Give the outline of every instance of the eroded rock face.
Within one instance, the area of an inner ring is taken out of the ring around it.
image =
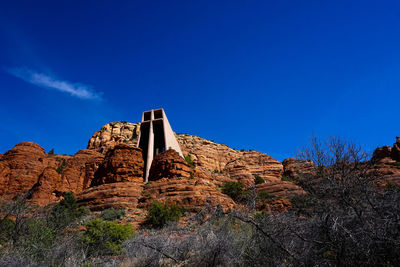
[[[144,207],[151,201],[156,199],[188,205],[189,209],[198,210],[209,204],[215,205],[219,204],[226,208],[234,207],[234,201],[219,191],[222,185],[229,181],[240,181],[249,187],[253,186],[255,177],[260,176],[266,183],[258,186],[260,190],[265,190],[267,184],[271,185],[271,192],[279,196],[287,194],[303,193],[297,187],[289,182],[281,181],[283,170],[282,164],[266,154],[254,151],[240,151],[232,149],[227,146],[194,136],[186,135],[177,135],[177,139],[184,154],[191,157],[196,167],[193,169],[173,150],[166,151],[156,156],[151,167],[149,180],[152,182],[143,189],[143,162],[141,150],[135,147],[140,129],[140,123],[113,122],[103,126],[101,130],[95,133],[90,140],[87,149],[81,150],[73,156],[48,155],[38,145],[28,143],[19,147],[16,152],[12,151],[1,156],[0,169],[0,183],[7,186],[1,187],[16,192],[30,192],[31,201],[43,205],[49,202],[59,200],[65,192],[71,191],[77,195],[80,203],[90,208],[99,210],[103,208],[124,206],[131,209],[136,209],[140,198],[140,205]],[[21,180],[16,178],[23,171],[29,170],[32,175]],[[13,156],[22,160],[27,166],[18,167],[18,160],[13,160]]]
[[[288,181],[284,181],[277,179],[270,179],[265,181],[265,183],[260,184],[256,186],[258,192],[266,192],[270,194],[274,197],[280,197],[289,198],[289,199],[297,195],[307,194],[306,193],[301,187],[296,185],[293,183]]]
[[[79,194],[78,193],[77,199],[78,203],[94,211],[107,209],[112,207],[118,209],[123,207],[129,210],[132,210],[136,208],[139,200],[142,193],[144,183],[136,181],[130,181],[126,182],[117,182],[109,183],[91,187]]]
[[[136,146],[138,138],[140,131],[140,123],[132,123],[126,122],[119,121],[115,122],[112,122],[105,125],[98,131],[95,132],[89,140],[87,148],[92,149],[105,154],[108,150],[112,148],[117,144],[123,143],[129,145]]]
[[[270,156],[260,152],[254,151],[241,151],[232,149],[225,145],[216,143],[199,137],[185,134],[178,134],[177,138],[184,155],[189,155],[198,168],[218,173],[219,172],[227,173],[236,179],[240,176],[248,176],[241,179],[246,180],[253,180],[254,184],[254,176],[258,175],[264,179],[275,178],[281,178],[283,171],[283,167],[281,163]]]
[[[78,195],[77,199],[79,203],[93,210],[103,210],[111,207],[116,208],[124,207],[131,210],[136,208],[143,189],[143,172],[144,164],[141,149],[124,144],[117,144],[114,148],[109,150],[106,154],[103,162],[96,172],[89,188]]]
[[[149,180],[150,181],[158,180],[164,178],[184,177],[186,178],[190,177],[192,170],[184,159],[174,150],[170,149],[157,155],[154,158],[150,169]]]
[[[113,183],[118,182],[143,182],[143,174],[144,162],[142,156],[142,152],[140,148],[135,147],[124,144],[118,144],[112,149],[111,149],[106,153],[105,158],[103,163],[95,173],[94,178],[91,183],[91,186],[95,186],[103,184]]]
[[[103,155],[93,150],[81,150],[73,156],[69,156],[50,154],[45,153],[43,148],[36,144],[31,142],[22,142],[4,154],[0,163],[0,197],[7,198],[13,198],[18,195],[23,196],[27,196],[29,201],[36,204],[43,205],[53,201],[57,201],[62,198],[63,194],[70,191],[76,194],[87,188],[93,176],[94,172],[103,158]]]
[[[104,156],[96,151],[83,149],[77,152],[73,157],[63,158],[56,156],[55,157],[58,162],[56,167],[49,167],[45,168],[41,175],[40,175],[36,184],[32,187],[30,199],[34,204],[45,205],[50,202],[60,200],[66,192],[71,192],[77,194],[88,188],[93,178],[93,175],[103,160]]]
[[[151,202],[156,201],[164,203],[173,203],[184,206],[187,210],[195,212],[200,210],[210,205],[215,207],[215,206],[219,205],[226,210],[230,208],[233,209],[235,205],[234,201],[226,195],[222,194],[207,181],[196,177],[190,178],[174,177],[176,178],[163,178],[147,184],[143,191],[141,202],[139,205],[140,208],[147,208]]]
[[[400,137],[396,137],[396,143],[394,143],[392,150],[392,155],[391,155],[393,160],[397,161],[395,162],[400,162]]]
[[[400,137],[396,137],[396,143],[394,143],[392,147],[388,146],[381,147],[376,149],[373,154],[372,161],[374,164],[374,168],[373,172],[376,177],[376,182],[378,185],[383,187],[389,184],[396,185],[400,185]]]
[[[400,137],[396,137],[396,143],[394,143],[392,147],[388,146],[385,146],[377,148],[373,153],[372,159],[371,159],[374,163],[385,162],[400,162]]]
[[[189,155],[195,164],[195,166],[199,168],[217,172],[223,171],[227,163],[234,159],[238,159],[241,155],[240,151],[235,150],[230,148],[226,145],[216,143],[212,141],[195,136],[184,134],[177,134],[176,137],[182,151],[185,156]]]
[[[147,208],[153,200],[165,203],[174,203],[182,206],[191,211],[198,211],[209,205],[219,205],[224,209],[233,208],[235,204],[232,199],[218,191],[215,183],[210,182],[210,178],[206,173],[199,169],[191,169],[186,161],[174,150],[168,150],[157,155],[154,159],[150,171],[149,182],[144,188],[139,207]]]
[[[50,158],[48,159],[47,155],[42,147],[32,142],[23,142],[18,144],[13,148],[4,154],[0,163],[0,196],[11,198],[19,194],[24,195],[28,192],[37,181],[44,169],[48,166],[56,166],[56,161]]]
[[[289,159],[285,159],[282,163],[284,167],[284,176],[288,177],[292,179],[297,180],[301,175],[304,179],[304,176],[313,175],[314,175],[315,171],[315,165],[310,161],[297,160],[293,158],[287,158]]]

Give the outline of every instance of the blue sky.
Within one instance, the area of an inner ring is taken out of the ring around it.
[[[333,136],[345,137],[363,145],[369,150],[382,145],[391,145],[400,133],[400,74],[400,3],[395,1],[151,1],[21,1],[1,1],[0,17],[0,154],[22,141],[35,141],[47,150],[54,148],[56,153],[72,154],[85,147],[92,133],[108,122],[120,120],[135,122],[140,120],[142,111],[160,107],[164,108],[174,131],[196,135],[240,149],[253,149],[264,152],[280,160],[291,156],[308,141],[313,134],[322,138]]]

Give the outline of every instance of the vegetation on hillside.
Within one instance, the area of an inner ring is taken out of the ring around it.
[[[297,173],[296,182],[306,190],[308,194],[295,197],[291,200],[292,208],[281,213],[255,212],[254,200],[267,201],[275,196],[267,193],[258,194],[239,183],[226,183],[221,190],[241,202],[243,209],[234,211],[224,210],[220,207],[208,207],[201,211],[185,218],[184,223],[176,223],[184,212],[183,207],[153,201],[148,210],[147,222],[136,235],[132,226],[114,221],[124,219],[125,211],[110,209],[97,214],[89,212],[78,206],[72,193],[66,194],[63,200],[52,208],[43,209],[27,205],[23,199],[2,202],[0,213],[0,266],[120,266],[329,266],[400,266],[400,191],[398,186],[390,184],[384,188],[377,188],[374,184],[377,178],[371,170],[367,155],[360,147],[336,137],[324,142],[314,138],[311,143],[299,153],[298,158],[315,162],[315,170],[307,174]]]

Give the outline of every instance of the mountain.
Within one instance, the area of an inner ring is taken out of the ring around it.
[[[37,144],[30,142],[22,142],[0,156],[0,196],[6,199],[24,195],[32,204],[47,205],[60,200],[66,192],[73,192],[77,197],[79,203],[93,210],[101,210],[111,207],[118,208],[123,207],[137,213],[137,221],[144,217],[145,210],[152,201],[156,200],[164,202],[181,204],[191,211],[198,211],[210,205],[219,205],[225,209],[240,208],[241,203],[222,193],[221,189],[226,182],[241,182],[247,188],[253,188],[259,193],[263,193],[273,199],[262,208],[282,210],[290,206],[290,198],[306,193],[295,181],[299,173],[312,173],[313,166],[312,162],[304,162],[293,159],[286,159],[282,163],[263,153],[251,150],[236,150],[222,144],[187,134],[176,134],[176,138],[186,159],[185,160],[172,150],[165,151],[156,156],[151,166],[149,183],[145,184],[143,177],[143,161],[141,149],[136,147],[141,124],[118,121],[106,124],[90,138],[86,149],[79,150],[74,156],[50,154]],[[400,172],[400,137],[392,147],[378,148],[373,154],[374,171],[380,175],[379,183],[382,187],[388,183],[399,184]],[[255,184],[256,179],[262,182]]]

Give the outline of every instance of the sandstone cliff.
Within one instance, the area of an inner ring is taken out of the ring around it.
[[[381,147],[376,149],[373,154],[372,161],[374,164],[374,173],[380,179],[377,179],[377,183],[382,186],[385,186],[389,184],[396,185],[400,185],[400,137],[396,137],[396,141],[392,147],[388,146]]]
[[[188,211],[198,211],[209,205],[215,206],[220,204],[224,209],[233,208],[235,205],[234,201],[227,196],[219,192],[215,186],[206,179],[202,178],[201,171],[193,172],[189,166],[175,150],[167,150],[154,158],[150,171],[151,181],[145,186],[142,197],[140,207],[145,208],[154,200],[169,203],[173,203],[184,206]]]
[[[136,208],[139,199],[143,189],[143,173],[144,163],[142,157],[141,149],[124,144],[118,144],[107,152],[103,162],[94,174],[94,177],[89,188],[80,193],[77,198],[79,203],[93,210],[101,210],[112,207],[117,208],[123,207],[131,210]]]
[[[65,192],[73,191],[76,194],[89,186],[95,170],[104,156],[92,150],[81,150],[73,156],[66,156],[49,154],[45,153],[43,148],[36,144],[31,142],[22,142],[10,150],[5,153],[0,162],[0,197],[13,198],[18,195],[22,196],[26,196],[34,203],[42,205],[59,200]]]
[[[194,166],[191,166],[172,149],[160,154],[154,159],[150,173],[149,182],[146,186],[143,181],[143,162],[141,150],[136,146],[140,128],[140,123],[114,122],[105,125],[90,138],[87,149],[81,150],[72,156],[49,155],[37,144],[27,142],[19,144],[1,156],[0,167],[0,195],[13,197],[18,194],[28,194],[30,201],[42,205],[59,200],[65,192],[71,191],[77,195],[79,203],[95,210],[101,210],[110,207],[123,207],[133,210],[145,208],[154,200],[183,204],[190,210],[198,210],[207,205],[220,205],[226,208],[232,208],[237,204],[226,195],[219,192],[226,181],[240,181],[248,187],[254,186],[256,177],[262,178],[265,182],[257,186],[258,192],[267,192],[274,196],[289,197],[304,193],[301,188],[290,182],[281,180],[284,169],[280,162],[263,153],[255,151],[239,151],[200,137],[183,134],[176,135],[184,155],[193,161]]]
[[[98,131],[95,132],[89,140],[87,148],[90,149],[94,149],[102,153],[106,153],[109,149],[114,147],[117,143],[123,143],[134,146],[137,144],[138,137],[140,132],[140,123],[132,123],[121,121],[112,122],[105,125]]]

